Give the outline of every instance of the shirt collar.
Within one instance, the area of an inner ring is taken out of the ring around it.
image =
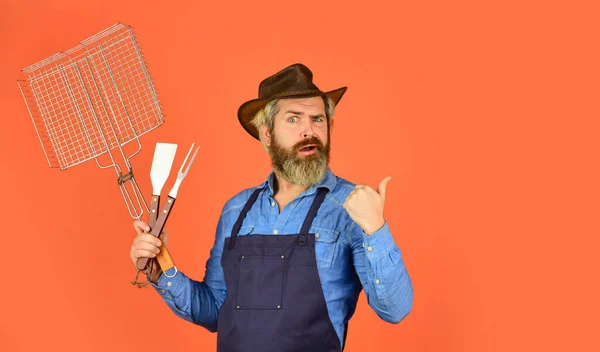
[[[327,188],[331,192],[335,187],[337,180],[337,178],[329,168],[327,168],[325,175],[321,181],[318,184],[314,185],[303,192],[303,195],[310,195],[316,193],[318,188]],[[274,183],[275,175],[273,171],[271,171],[266,180],[260,185],[256,188],[263,188],[267,186],[270,194],[272,197],[274,193]]]

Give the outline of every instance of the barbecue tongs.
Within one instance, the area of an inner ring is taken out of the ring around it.
[[[160,201],[160,193],[169,175],[177,147],[177,144],[163,143],[157,143],[151,170],[151,179],[153,186],[153,194],[151,202],[148,224],[151,229],[150,233],[156,237],[159,237],[164,227],[176,199],[178,190],[181,183],[187,174],[200,147],[197,148],[184,172],[183,169],[194,147],[193,143],[180,169],[175,183],[168,195],[168,197],[158,215],[158,209]],[[174,276],[177,272],[175,265],[163,241],[160,248],[160,252],[156,257],[161,269],[165,275],[168,270],[175,268],[175,272],[170,277]],[[138,270],[144,270],[148,265],[152,265],[151,258],[140,258],[137,263]]]

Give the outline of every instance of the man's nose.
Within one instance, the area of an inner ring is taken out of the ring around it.
[[[312,122],[310,119],[306,119],[308,120],[304,120],[302,126],[302,132],[301,134],[303,138],[311,138],[314,134]]]

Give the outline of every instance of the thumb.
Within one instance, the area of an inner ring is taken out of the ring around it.
[[[393,178],[390,176],[388,176],[381,181],[378,187],[378,192],[382,197],[385,201],[385,195],[388,182]]]

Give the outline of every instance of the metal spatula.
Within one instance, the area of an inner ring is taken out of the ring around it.
[[[153,188],[153,194],[150,209],[150,213],[148,225],[153,228],[157,218],[158,207],[160,203],[160,193],[169,176],[177,149],[177,144],[165,143],[157,143],[151,168],[150,175]]]
[[[157,237],[159,237],[164,227],[174,205],[179,187],[182,181],[186,176],[189,171],[192,164],[199,149],[198,146],[188,164],[187,161],[194,148],[194,144],[193,143],[181,166],[175,184],[172,188],[156,220],[155,226],[151,229],[151,234]],[[163,272],[167,271],[175,266],[163,242],[160,248],[160,251],[156,257]],[[139,258],[137,265],[138,269],[142,270],[148,258]],[[187,168],[184,169],[187,162]]]
[[[157,143],[156,146],[150,173],[151,180],[153,187],[153,193],[151,201],[148,224],[152,230],[156,224],[158,210],[160,203],[160,195],[163,187],[169,176],[176,152],[177,148],[177,144],[165,143]],[[143,270],[147,266],[148,260],[138,260],[137,266],[139,270]]]

